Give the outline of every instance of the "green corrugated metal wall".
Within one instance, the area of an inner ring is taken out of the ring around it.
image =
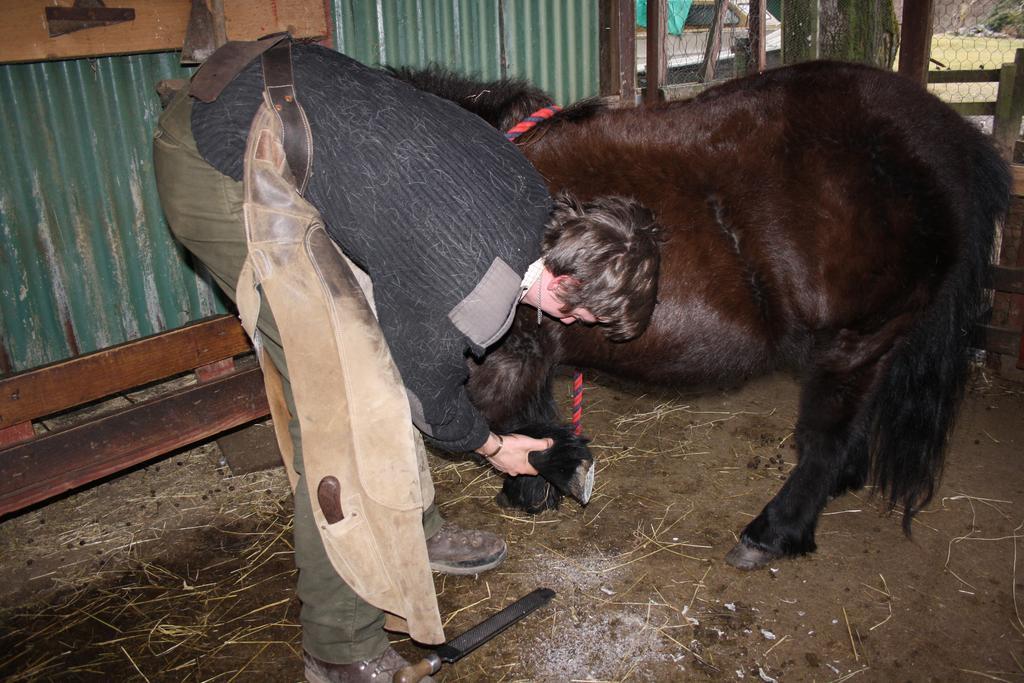
[[[152,86],[157,80],[182,76],[175,55],[144,55],[127,57],[0,66],[0,228],[0,371],[20,370],[178,326],[216,311],[210,291],[184,263],[164,224],[152,174],[150,136],[159,107]]]
[[[549,92],[560,102],[571,102],[598,93],[598,0],[334,0],[334,23],[335,45],[338,50],[368,64],[424,66],[432,62],[489,79],[511,76],[526,78]],[[503,18],[506,67],[502,72],[501,22]]]
[[[152,175],[150,136],[160,108],[152,87],[157,80],[182,76],[176,53],[0,66],[0,374],[18,371],[175,327],[223,310],[208,284],[196,276],[171,238],[162,217]],[[528,78],[565,103],[598,93],[597,0],[333,0],[336,48],[368,64],[425,65],[432,62],[492,79],[502,76],[502,46],[508,75]]]

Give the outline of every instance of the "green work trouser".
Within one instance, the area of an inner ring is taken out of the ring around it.
[[[191,98],[180,93],[161,116],[154,138],[154,162],[160,196],[166,217],[174,235],[207,269],[222,291],[233,300],[240,271],[247,254],[242,207],[244,198],[242,184],[220,173],[202,159],[197,150],[190,126]],[[303,647],[312,655],[327,662],[347,663],[378,656],[389,644],[383,629],[384,617],[382,611],[365,602],[337,575],[326,553],[313,515],[306,483],[302,480],[303,464],[298,420],[292,417],[288,426],[294,448],[294,469],[300,477],[294,492],[295,506],[294,534],[295,560],[298,571],[297,593],[302,603],[300,619],[303,630]],[[258,324],[267,353],[281,372],[290,414],[296,414],[280,339],[272,313],[265,301],[261,308]],[[439,529],[443,520],[433,504],[424,514],[424,531],[427,539]]]

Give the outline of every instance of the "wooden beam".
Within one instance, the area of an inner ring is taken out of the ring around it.
[[[661,90],[667,81],[667,58],[665,49],[667,33],[667,0],[648,0],[647,9],[646,71],[646,78],[645,103],[649,105],[658,103],[661,99]]]
[[[601,25],[599,42],[600,76],[600,93],[604,96],[619,96],[624,104],[631,106],[635,104],[636,96],[636,54],[635,49],[636,21],[634,0],[601,0],[599,8]]]
[[[25,372],[0,380],[0,429],[44,416],[244,353],[251,349],[247,338],[235,316],[223,315],[187,326]]]
[[[1014,163],[1010,165],[1010,167],[1013,180],[1012,189],[1012,194],[1019,196],[1024,196],[1024,164]]]
[[[709,83],[714,80],[718,60],[721,49],[721,40],[725,17],[728,11],[728,0],[716,0],[712,22],[708,32],[700,77],[701,83]]]
[[[1011,356],[1017,359],[1022,341],[1021,331],[989,325],[975,325],[973,340],[973,345],[988,352]]]
[[[987,287],[999,292],[1015,294],[1024,294],[1024,267],[1016,267],[991,265],[989,267]]]
[[[905,1],[903,5],[898,72],[908,78],[922,84],[927,83],[929,58],[933,26],[933,14],[934,0],[917,0],[912,2]]]
[[[107,7],[132,7],[135,11],[134,21],[108,26],[85,29],[50,38],[45,17],[45,7],[57,4],[54,0],[3,0],[3,20],[0,24],[0,63],[37,61],[176,50],[182,49],[190,6],[189,0],[107,0]],[[329,10],[325,0],[223,0],[227,38],[231,40],[251,40],[270,33],[288,30],[294,37],[323,39],[329,36]],[[61,6],[72,6],[71,0],[60,0]]]
[[[764,72],[767,66],[766,55],[766,26],[765,0],[749,0],[749,13],[747,18],[748,28],[748,46],[751,62],[750,66],[758,73]]]
[[[991,101],[986,102],[951,102],[946,104],[952,109],[963,116],[994,116],[996,112],[996,103]]]
[[[12,512],[91,482],[247,422],[265,417],[269,413],[261,372],[257,366],[204,384],[195,385],[71,428],[0,450],[0,516]]]
[[[1015,71],[1006,126],[1006,134],[1004,145],[1006,152],[1006,157],[1009,161],[1013,161],[1013,154],[1019,135],[1022,119],[1024,119],[1024,48],[1017,48],[1014,61]]]
[[[619,94],[618,53],[618,8],[619,0],[599,0],[598,14],[599,80],[599,94],[603,97],[613,96]]]
[[[31,422],[26,421],[1,429],[0,430],[0,448],[1,448],[21,442],[31,440],[35,435],[34,429]]]
[[[934,70],[928,71],[927,76],[928,83],[932,84],[939,83],[961,83],[984,82],[998,82],[1000,78],[1001,69],[987,69],[983,70],[946,70],[942,71]]]

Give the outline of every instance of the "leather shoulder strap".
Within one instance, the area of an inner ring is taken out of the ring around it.
[[[277,43],[262,53],[262,63],[264,80],[267,96],[282,125],[283,139],[282,141],[287,163],[292,173],[295,186],[300,195],[304,194],[310,175],[312,160],[312,134],[305,112],[297,100],[295,93],[291,56],[291,40]]]
[[[290,37],[288,33],[277,33],[265,37],[257,41],[229,41],[215,51],[203,64],[192,78],[189,91],[190,95],[204,102],[213,102],[227,85],[235,78],[242,69],[270,48]]]

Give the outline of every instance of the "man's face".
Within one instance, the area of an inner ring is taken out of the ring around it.
[[[577,321],[589,324],[594,324],[608,321],[599,318],[586,308],[580,307],[568,309],[566,304],[560,298],[557,284],[560,278],[556,278],[553,286],[548,288],[544,293],[542,304],[542,311],[558,319],[565,324],[572,324]]]

